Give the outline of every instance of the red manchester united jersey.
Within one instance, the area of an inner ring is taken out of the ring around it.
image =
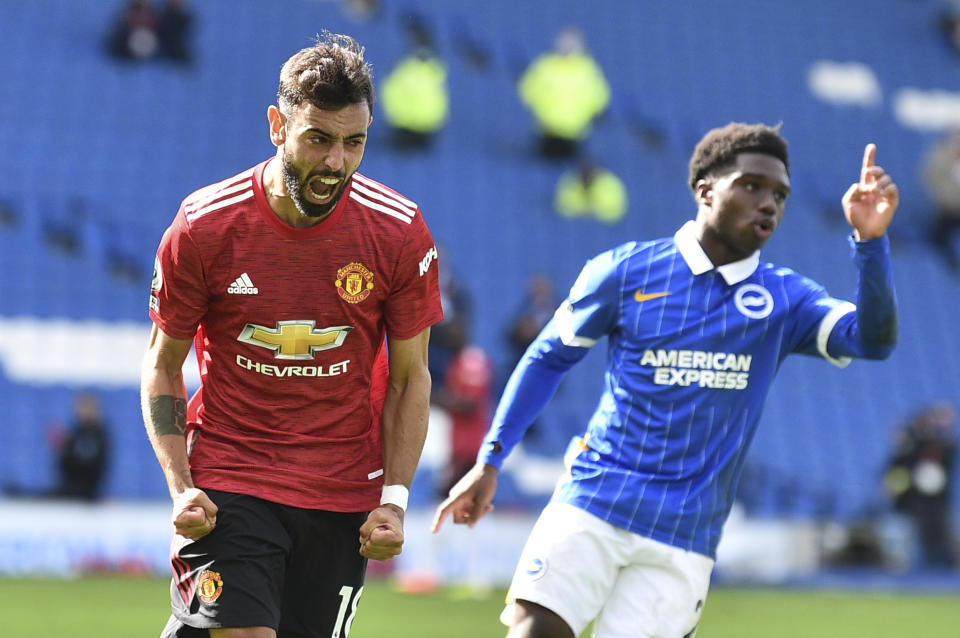
[[[269,160],[230,179],[199,190],[185,199],[159,244],[149,314],[158,327],[173,338],[194,339],[202,386],[191,404],[197,414],[188,420],[188,445],[192,475],[198,487],[243,493],[294,506],[335,511],[363,511],[377,507],[383,479],[380,420],[387,372],[384,338],[409,339],[442,319],[434,242],[416,204],[381,184],[355,172],[333,212],[313,227],[298,230],[283,223],[271,209],[262,190],[262,173]]]

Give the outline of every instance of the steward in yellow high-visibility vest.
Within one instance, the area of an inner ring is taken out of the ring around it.
[[[555,190],[554,206],[557,213],[565,217],[593,217],[605,223],[611,224],[620,221],[625,214],[628,206],[627,191],[621,179],[609,170],[592,164],[586,164],[562,175]]]
[[[434,134],[445,126],[449,115],[449,97],[446,82],[447,73],[445,65],[427,51],[422,50],[401,60],[388,76],[381,89],[381,105],[389,125],[399,133],[398,139],[402,139],[414,145],[426,145]]]
[[[531,111],[536,121],[541,141],[541,151],[546,155],[570,155],[576,152],[579,142],[588,135],[592,121],[607,108],[610,98],[610,88],[602,71],[585,49],[579,32],[567,30],[558,35],[556,50],[542,55],[535,59],[521,77],[518,84],[518,92],[521,100]]]

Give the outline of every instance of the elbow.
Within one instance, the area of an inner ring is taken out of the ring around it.
[[[403,396],[409,394],[430,395],[433,385],[431,375],[425,366],[424,368],[400,378],[395,375],[391,375],[388,380],[388,392],[392,393],[398,396]]]
[[[410,392],[414,394],[425,395],[429,396],[433,388],[433,380],[427,365],[425,364],[411,371],[402,382],[400,385],[400,393]]]
[[[864,349],[865,358],[873,360],[886,360],[891,356],[896,347],[898,340],[898,333],[895,326],[891,330],[875,336],[867,342]]]
[[[861,331],[864,347],[864,356],[869,359],[876,360],[885,360],[891,356],[898,342],[899,326],[897,318],[893,316],[875,326],[873,330]]]
[[[895,343],[872,345],[865,353],[865,358],[872,360],[882,361],[888,359],[892,354],[895,349],[896,342]]]

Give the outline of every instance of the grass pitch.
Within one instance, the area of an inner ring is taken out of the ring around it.
[[[780,590],[748,590],[717,587],[710,592],[697,638],[904,638],[960,636],[960,594],[909,594]],[[158,636],[168,614],[168,581],[104,576],[68,580],[0,579],[0,635],[11,638],[121,638]],[[497,619],[502,603],[502,589],[482,600],[458,598],[454,590],[441,590],[429,595],[407,595],[396,593],[387,581],[367,582],[350,638],[494,638],[506,634]]]

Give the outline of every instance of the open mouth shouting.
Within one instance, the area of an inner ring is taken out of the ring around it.
[[[331,176],[317,176],[310,179],[305,186],[304,193],[305,197],[310,203],[321,206],[330,203],[338,191],[338,188],[342,181],[341,177]]]
[[[323,218],[332,211],[344,191],[346,180],[345,175],[339,172],[335,173],[313,174],[301,178],[296,168],[289,158],[285,155],[283,159],[283,177],[287,192],[296,207],[302,215],[313,218]]]

